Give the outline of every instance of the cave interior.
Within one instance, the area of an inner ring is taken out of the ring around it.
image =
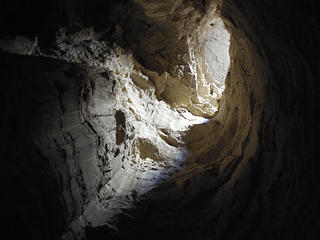
[[[302,2],[280,0],[81,0],[2,0],[0,4],[0,68],[1,84],[0,93],[1,119],[0,177],[1,195],[1,232],[5,239],[47,240],[114,239],[231,240],[320,239],[320,215],[319,108],[319,74],[320,64],[318,52],[320,38],[319,3],[307,0]]]

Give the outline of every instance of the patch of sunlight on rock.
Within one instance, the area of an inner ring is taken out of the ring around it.
[[[95,90],[92,94],[87,113],[93,116],[102,116],[95,123],[95,127],[103,136],[103,142],[109,149],[104,155],[108,160],[108,167],[104,173],[106,184],[102,187],[97,196],[93,196],[90,201],[86,204],[83,215],[71,225],[81,227],[89,223],[94,227],[106,224],[113,226],[113,218],[124,210],[133,207],[134,202],[139,200],[143,195],[154,188],[160,182],[181,168],[181,164],[187,159],[188,155],[183,138],[191,125],[206,123],[209,119],[194,115],[184,107],[175,107],[157,97],[155,85],[150,77],[143,73],[140,66],[130,53],[115,45],[111,46],[104,42],[92,40],[71,44],[66,41],[60,41],[58,45],[60,49],[58,57],[70,62],[88,65],[88,81],[95,81]],[[212,98],[221,96],[224,87],[222,77],[224,77],[229,63],[222,63],[216,59],[222,57],[226,58],[227,44],[223,43],[228,37],[218,24],[214,31],[224,37],[219,40],[208,37],[203,53],[205,70],[201,79],[198,79],[201,87],[210,87],[202,101],[208,101]],[[223,51],[209,55],[220,46],[226,47]],[[215,87],[214,94],[210,94],[211,84]],[[215,109],[215,104],[207,103]],[[218,69],[219,73],[213,73]]]
[[[225,88],[225,81],[230,65],[230,57],[229,53],[230,43],[230,33],[226,30],[223,22],[220,17],[216,15],[214,18],[209,21],[205,22],[205,26],[203,26],[201,34],[201,41],[198,41],[198,45],[194,49],[195,54],[193,59],[197,74],[197,93],[200,103],[210,109],[208,112],[214,113],[218,108],[218,101],[221,97]]]

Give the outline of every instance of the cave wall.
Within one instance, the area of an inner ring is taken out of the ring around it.
[[[64,147],[58,148],[58,141],[69,141],[64,144],[71,153],[73,145],[69,135],[61,133],[62,121],[56,122],[51,120],[62,116],[64,111],[70,111],[70,106],[62,102],[62,95],[70,86],[70,79],[55,71],[62,66],[56,62],[49,62],[12,55],[1,53],[1,74],[4,88],[1,89],[1,96],[3,100],[1,106],[5,113],[1,121],[2,137],[1,168],[5,170],[1,175],[1,185],[5,192],[2,202],[4,207],[3,214],[8,217],[4,229],[8,229],[14,240],[21,234],[27,239],[54,239],[58,237],[59,232],[64,231],[65,226],[72,216],[80,209],[75,202],[71,192],[80,198],[81,190],[76,188],[71,190],[67,160],[67,153]],[[46,138],[52,139],[52,144],[43,144]],[[66,80],[63,84],[56,80],[58,78]],[[31,140],[37,138],[37,143]],[[70,162],[71,168],[73,164],[79,164]],[[26,229],[24,233],[20,229]],[[56,159],[55,155],[60,157]]]
[[[2,34],[25,35],[32,40],[37,34],[39,47],[46,57],[28,57],[1,53],[1,107],[4,114],[1,120],[1,170],[1,186],[5,193],[2,199],[3,215],[8,221],[3,227],[12,234],[13,239],[22,233],[28,239],[58,239],[63,235],[64,239],[80,238],[84,235],[80,228],[87,227],[87,239],[126,239],[130,237],[162,239],[316,239],[319,233],[319,191],[317,187],[319,165],[317,144],[318,82],[319,70],[316,52],[319,35],[316,4],[301,4],[272,1],[225,1],[178,1],[164,1],[157,3],[146,1],[100,3],[95,4],[78,1],[55,2],[46,6],[34,2],[29,6],[24,0],[16,4],[13,0],[3,8],[2,23],[7,23],[10,15],[23,13],[29,20],[20,26],[20,21],[4,24]],[[113,202],[108,198],[114,195],[100,190],[110,179],[110,169],[117,169],[114,183],[125,182],[126,166],[121,160],[128,153],[124,146],[132,144],[131,139],[122,137],[130,125],[123,125],[123,117],[134,116],[116,111],[117,96],[121,95],[119,86],[125,77],[120,74],[119,81],[109,72],[105,74],[103,58],[112,57],[114,62],[127,67],[125,59],[135,58],[133,74],[142,73],[135,81],[141,88],[155,84],[154,103],[163,97],[156,88],[163,88],[161,74],[166,71],[175,77],[175,71],[170,69],[171,64],[186,64],[190,58],[176,58],[177,53],[184,53],[188,50],[185,37],[190,33],[196,50],[198,32],[192,28],[207,25],[211,7],[216,8],[230,34],[230,66],[226,80],[226,89],[219,103],[219,110],[208,123],[194,126],[183,136],[189,152],[188,160],[183,168],[159,186],[143,196],[143,201],[125,200],[121,206],[122,197]],[[57,45],[56,30],[75,21],[100,29],[111,29],[82,38],[60,38]],[[90,45],[85,42],[91,39],[112,41],[132,51],[132,56],[105,51],[101,58],[89,50],[106,49],[100,45]],[[112,211],[120,215],[117,225],[120,231],[113,230],[106,220],[109,213],[96,206],[101,195]],[[118,210],[134,203],[135,209]],[[143,82],[146,76],[158,80]],[[31,50],[26,55],[38,55],[37,51]],[[168,12],[175,16],[168,20]],[[130,21],[138,23],[130,28]],[[124,58],[115,58],[117,54]],[[88,46],[93,48],[83,51]]]
[[[220,5],[225,24],[231,32],[232,39],[230,51],[231,65],[223,98],[220,102],[220,109],[209,124],[194,126],[186,137],[190,151],[194,153],[189,159],[187,167],[159,190],[153,191],[148,197],[153,200],[144,202],[132,214],[135,219],[125,218],[120,224],[120,240],[132,235],[146,238],[156,231],[158,239],[169,237],[180,239],[317,239],[319,226],[318,211],[319,191],[315,185],[318,181],[317,173],[318,169],[316,141],[318,134],[316,123],[318,109],[317,84],[318,71],[313,50],[317,48],[314,40],[319,37],[313,5],[305,5],[301,11],[294,3],[284,15],[285,3],[262,2],[225,1]],[[101,229],[89,236],[104,235]],[[142,230],[139,226],[145,226]]]

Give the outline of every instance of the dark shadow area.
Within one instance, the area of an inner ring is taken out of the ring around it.
[[[3,233],[11,239],[58,239],[65,229],[67,218],[66,204],[62,198],[63,187],[61,183],[62,176],[58,176],[54,168],[58,164],[58,160],[50,158],[46,149],[40,149],[35,142],[40,141],[39,134],[45,130],[46,119],[45,112],[55,100],[58,93],[55,89],[53,76],[55,71],[62,69],[62,63],[48,59],[13,55],[0,53],[0,64],[1,88],[0,92],[1,100],[0,106],[2,113],[0,124],[1,128],[1,141],[0,184],[2,191],[1,203],[2,209],[1,213],[2,223],[1,228]],[[69,85],[65,81],[63,85]]]

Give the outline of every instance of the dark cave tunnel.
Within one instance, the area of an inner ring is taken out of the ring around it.
[[[1,198],[2,234],[9,239],[55,240],[84,239],[225,239],[318,239],[320,234],[319,148],[318,144],[319,76],[318,44],[319,38],[319,5],[312,1],[299,2],[268,0],[185,0],[61,1],[12,0],[0,2],[1,140]]]

